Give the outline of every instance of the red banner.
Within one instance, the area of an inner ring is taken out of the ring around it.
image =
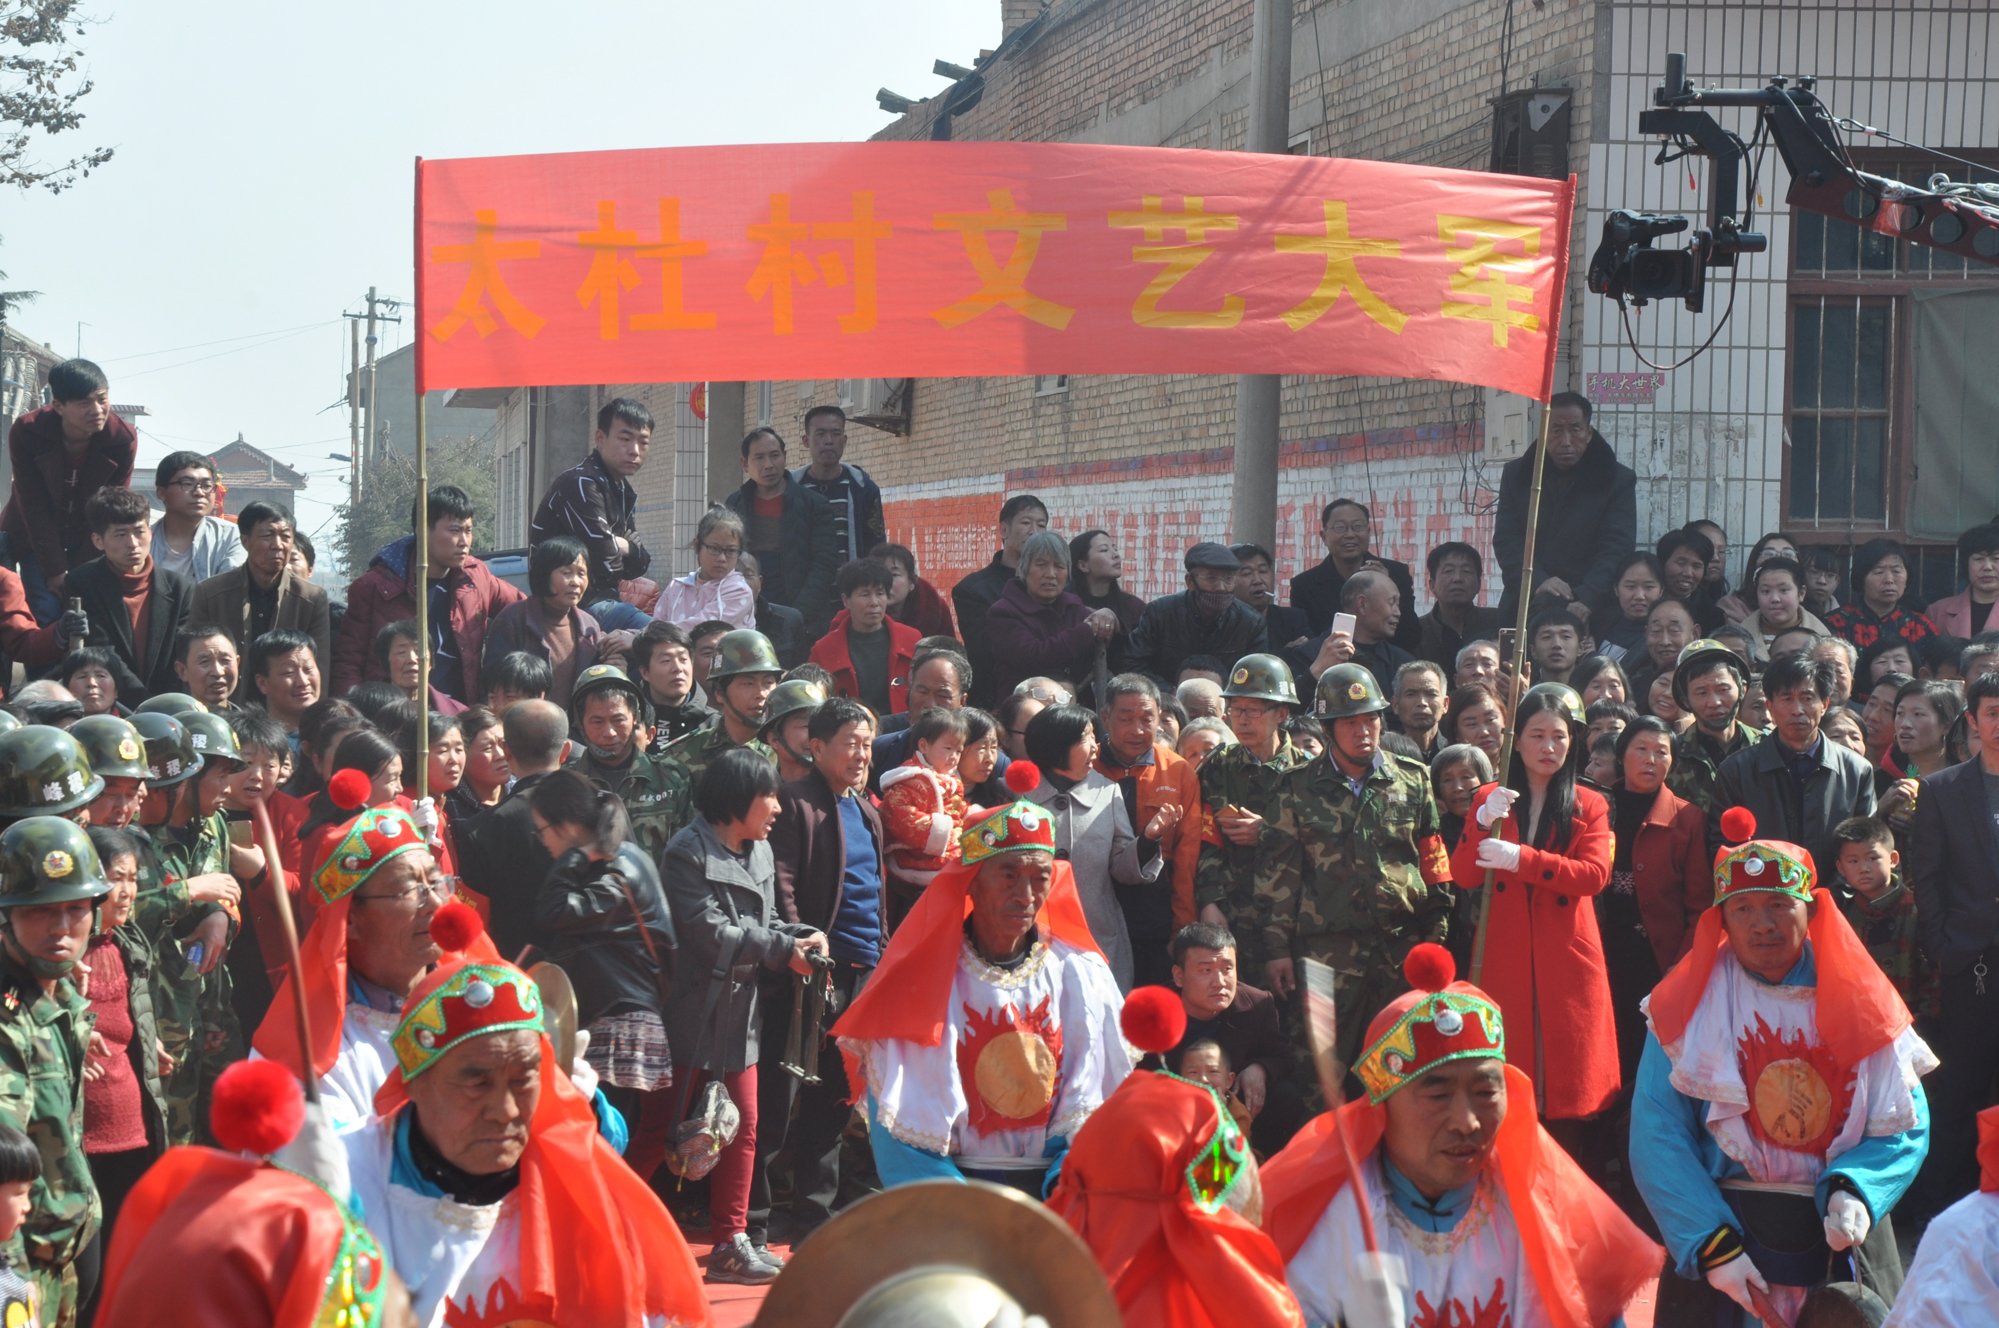
[[[1248,372],[1381,375],[1458,381],[1548,397],[1568,253],[1574,183],[1356,160],[1054,143],[869,143],[664,149],[418,162],[419,384],[423,389],[630,382],[1077,373]]]

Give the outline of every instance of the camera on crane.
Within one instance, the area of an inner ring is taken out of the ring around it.
[[[1699,292],[1703,277],[1694,251],[1654,249],[1655,239],[1685,231],[1690,223],[1686,217],[1615,210],[1605,220],[1602,239],[1588,269],[1587,282],[1590,291],[1641,305],[1653,300],[1682,298]]]

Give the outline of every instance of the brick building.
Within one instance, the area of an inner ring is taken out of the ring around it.
[[[1953,558],[1938,540],[1992,514],[1961,498],[1953,466],[1917,466],[1917,455],[1958,457],[1991,441],[1943,437],[1914,408],[1927,357],[1921,296],[1950,291],[1999,313],[1998,273],[1785,209],[1786,173],[1772,151],[1757,184],[1771,250],[1745,262],[1732,316],[1709,352],[1660,379],[1628,347],[1615,306],[1584,291],[1582,273],[1610,208],[1701,214],[1706,196],[1689,181],[1689,162],[1659,167],[1636,125],[1669,50],[1685,50],[1697,82],[1751,87],[1776,74],[1816,73],[1831,110],[1963,157],[1999,149],[1999,18],[1987,3],[1899,0],[1745,4],[1730,0],[1296,0],[1291,127],[1293,151],[1487,169],[1500,93],[1545,93],[1529,121],[1566,109],[1567,142],[1542,143],[1542,173],[1575,172],[1580,191],[1559,377],[1570,387],[1626,398],[1600,407],[1597,425],[1639,477],[1640,533],[1646,540],[1697,515],[1717,518],[1730,534],[1733,571],[1758,534],[1781,527],[1811,542],[1847,545],[1884,531],[1930,541],[1912,596],[1949,594]],[[1129,589],[1148,596],[1178,588],[1180,552],[1194,540],[1227,535],[1236,389],[1232,377],[1172,375],[775,383],[713,386],[710,428],[720,446],[708,489],[718,495],[739,480],[728,424],[772,423],[795,443],[807,404],[842,400],[886,427],[853,427],[850,454],[884,484],[890,535],[915,547],[926,576],[946,585],[989,558],[1001,495],[1030,489],[1044,496],[1063,532],[1100,524],[1122,539]],[[1005,0],[1003,44],[979,64],[977,96],[967,82],[915,106],[878,137],[1056,140],[1234,150],[1245,141],[1253,0]],[[1317,510],[1331,495],[1355,495],[1375,509],[1379,549],[1412,563],[1447,537],[1488,543],[1499,467],[1522,449],[1533,421],[1524,401],[1464,385],[1329,377],[1284,379],[1278,554],[1287,574],[1318,560]],[[1699,316],[1654,304],[1632,319],[1638,345],[1659,364],[1676,362],[1711,332],[1728,295],[1722,281]],[[1856,148],[1865,168],[1915,179],[1950,166],[1917,151]],[[1724,123],[1748,137],[1747,115],[1721,111]]]

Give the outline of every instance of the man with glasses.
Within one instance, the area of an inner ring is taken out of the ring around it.
[[[330,605],[325,591],[293,572],[290,560],[294,546],[294,520],[287,508],[257,500],[242,507],[237,524],[246,552],[245,562],[196,585],[185,620],[216,624],[229,634],[240,656],[248,657],[251,643],[272,630],[300,631],[310,639],[320,673],[327,669],[331,652]]]
[[[242,564],[246,556],[235,525],[214,515],[218,488],[212,464],[208,458],[193,451],[178,451],[161,460],[156,472],[156,491],[165,512],[152,526],[152,556],[156,566],[198,583]]]
[[[1400,594],[1401,613],[1393,641],[1413,655],[1421,646],[1421,626],[1416,612],[1412,573],[1407,565],[1371,551],[1371,515],[1368,508],[1352,498],[1333,498],[1321,512],[1321,536],[1328,553],[1324,561],[1292,577],[1291,604],[1305,613],[1314,637],[1330,631],[1334,614],[1340,611],[1342,594],[1346,581],[1365,567],[1373,566],[1387,574]]]
[[[476,704],[484,694],[479,674],[486,629],[495,616],[525,595],[496,575],[473,554],[476,510],[468,494],[454,485],[432,487],[428,495],[427,588],[432,687],[462,705]],[[349,586],[347,607],[334,648],[331,672],[333,693],[343,695],[362,681],[387,678],[375,659],[374,645],[387,625],[416,618],[414,535],[405,535],[376,550],[365,572]],[[418,518],[413,504],[412,529]]]
[[[373,1115],[375,1095],[396,1063],[390,1040],[407,999],[438,962],[440,951],[429,935],[430,921],[456,887],[443,873],[415,822],[398,807],[364,808],[354,816],[323,861],[309,865],[305,875],[318,911],[300,944],[301,972],[287,975],[253,1039],[255,1054],[293,1068],[310,1060],[329,1123],[336,1131],[356,1127]],[[303,982],[315,1045],[299,1048],[292,982]],[[476,944],[493,957],[492,943],[482,934]]]

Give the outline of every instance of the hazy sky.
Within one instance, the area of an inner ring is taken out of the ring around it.
[[[948,85],[930,69],[936,57],[964,65],[999,40],[999,0],[742,0],[732,5],[590,0],[547,9],[513,0],[364,0],[343,4],[125,2],[89,6],[100,20],[83,42],[92,91],[83,128],[45,146],[49,160],[102,144],[117,149],[111,163],[65,193],[0,194],[0,266],[7,289],[44,292],[13,317],[18,329],[66,355],[81,350],[106,368],[116,402],[142,404],[140,472],[176,448],[215,449],[240,434],[311,477],[298,508],[301,528],[317,537],[345,496],[348,426],[342,398],[349,353],[343,311],[359,310],[367,287],[404,299],[412,295],[412,159],[714,143],[861,140],[891,120],[874,102],[878,86],[923,98]],[[384,351],[404,343],[408,325],[386,329]]]

